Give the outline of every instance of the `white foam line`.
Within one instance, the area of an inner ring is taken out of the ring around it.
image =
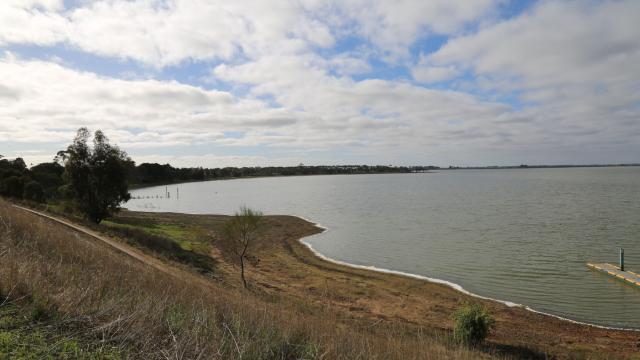
[[[481,299],[493,301],[504,304],[509,307],[519,307],[534,313],[552,317],[575,324],[585,325],[597,328],[612,330],[633,331],[640,332],[640,329],[616,327],[610,327],[578,321],[552,314],[536,310],[524,305],[508,301],[491,298],[472,293],[464,289],[461,285],[445,280],[395,270],[380,268],[374,266],[358,265],[330,258],[317,251],[308,243],[304,241],[304,239],[326,233],[329,228],[300,216],[295,216],[301,219],[313,224],[324,231],[320,233],[299,239],[300,243],[305,246],[317,257],[328,262],[352,268],[372,271],[417,279],[448,286],[467,295]]]
[[[306,247],[317,257],[325,261],[336,264],[352,268],[391,274],[422,280],[433,283],[441,284],[445,285],[470,296],[486,300],[494,301],[505,305],[509,307],[520,307],[531,312],[555,318],[572,323],[589,326],[602,329],[640,332],[640,329],[616,327],[610,327],[583,322],[536,310],[524,305],[512,302],[486,297],[472,293],[464,289],[461,285],[441,279],[433,278],[415,274],[394,270],[362,265],[353,264],[338,260],[333,259],[326,256],[317,251],[309,244],[304,241],[305,238],[319,235],[328,232],[329,228],[301,216],[294,216],[313,224],[317,227],[323,230],[320,234],[316,234],[306,237],[300,238],[299,242]]]
[[[312,224],[317,227],[322,229],[323,230],[320,234],[322,234],[330,230],[329,229],[329,228],[322,225],[304,217],[300,216],[293,216],[296,217]],[[311,235],[311,236],[318,235],[318,234],[313,234],[315,235]],[[315,254],[315,251],[314,252]]]

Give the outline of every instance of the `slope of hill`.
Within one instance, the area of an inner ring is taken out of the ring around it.
[[[29,327],[44,326],[57,332],[75,334],[89,359],[103,347],[123,358],[216,359],[388,359],[435,358],[473,359],[489,355],[461,349],[442,341],[396,324],[389,326],[351,318],[331,308],[297,299],[263,293],[258,290],[250,292],[234,288],[223,281],[205,277],[186,267],[162,262],[167,273],[145,262],[150,257],[135,249],[130,248],[144,257],[142,261],[82,233],[12,207],[0,201],[0,289],[3,307],[34,308],[47,315],[46,320],[29,320]],[[3,355],[12,354],[14,347],[9,346]]]
[[[265,231],[249,259],[249,291],[242,288],[233,253],[221,232],[227,216],[159,213],[122,212],[99,226],[78,223],[56,217],[54,221],[0,202],[0,300],[0,317],[22,326],[5,328],[0,321],[0,332],[9,340],[0,353],[35,335],[42,339],[40,348],[52,352],[73,349],[84,358],[106,357],[143,358],[346,359],[533,358],[586,358],[591,359],[634,358],[640,337],[636,332],[608,330],[574,323],[466,295],[446,286],[400,276],[355,269],[327,262],[317,257],[297,240],[319,231],[313,224],[292,216],[269,216],[265,218]],[[466,302],[482,302],[496,316],[497,326],[487,344],[474,350],[460,348],[451,341],[451,314]]]

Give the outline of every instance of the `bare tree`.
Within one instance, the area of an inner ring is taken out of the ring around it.
[[[255,241],[259,238],[263,224],[263,214],[259,211],[254,210],[243,206],[232,218],[227,221],[224,228],[224,234],[234,245],[234,250],[239,259],[241,270],[241,277],[245,288],[249,288],[245,277],[245,260],[247,255]]]

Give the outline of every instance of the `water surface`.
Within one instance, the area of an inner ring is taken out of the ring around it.
[[[327,232],[303,240],[329,258],[354,264],[372,266],[442,279],[458,284],[474,294],[526,305],[536,310],[580,321],[615,327],[640,328],[640,288],[631,286],[588,269],[585,262],[617,262],[619,246],[625,248],[627,269],[640,271],[640,167],[602,168],[479,170],[444,171],[422,174],[348,175],[264,178],[192,183],[168,186],[171,199],[155,198],[164,194],[165,186],[134,190],[131,195],[154,198],[134,199],[125,205],[131,210],[194,213],[232,213],[243,204],[261,210],[267,214],[288,214],[302,216],[329,228]]]

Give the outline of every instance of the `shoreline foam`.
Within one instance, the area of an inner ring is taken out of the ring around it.
[[[422,275],[382,268],[370,265],[359,265],[333,259],[319,252],[310,244],[304,241],[304,239],[321,235],[329,231],[329,228],[318,223],[312,221],[301,216],[293,215],[314,225],[322,230],[322,232],[298,239],[299,243],[309,249],[313,255],[322,260],[331,263],[355,269],[372,271],[380,273],[395,275],[416,279],[447,286],[466,295],[485,300],[497,302],[505,305],[509,307],[519,307],[531,312],[576,324],[589,326],[604,329],[611,330],[640,332],[640,329],[616,327],[612,327],[584,322],[567,318],[557,315],[536,310],[525,305],[503,300],[487,297],[473,293],[465,289],[460,285],[456,283],[441,279],[429,277]]]
[[[537,310],[525,305],[503,300],[487,297],[473,293],[465,289],[460,285],[456,283],[441,279],[428,277],[427,276],[389,269],[381,268],[375,266],[359,265],[333,259],[324,255],[316,250],[308,243],[303,239],[321,235],[329,231],[329,228],[304,217],[297,215],[289,215],[296,217],[312,224],[322,230],[322,232],[298,239],[299,243],[306,247],[313,255],[322,260],[331,263],[355,269],[372,271],[387,274],[401,276],[443,285],[447,286],[466,295],[485,300],[497,302],[510,307],[518,307],[534,313],[555,318],[564,321],[576,324],[609,330],[626,331],[640,332],[640,329],[633,328],[615,327],[601,325],[575,320],[557,315]]]

